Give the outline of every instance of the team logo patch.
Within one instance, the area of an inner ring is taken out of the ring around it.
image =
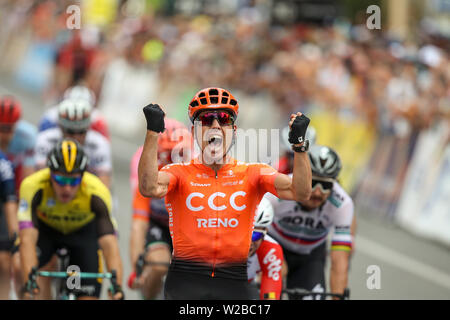
[[[47,207],[51,207],[55,205],[55,200],[53,198],[49,198],[47,201],[46,205]]]
[[[21,199],[19,203],[19,211],[26,211],[28,208],[28,203],[25,199]]]

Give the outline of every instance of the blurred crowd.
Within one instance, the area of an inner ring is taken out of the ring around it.
[[[0,3],[0,18],[2,25],[0,32],[0,70],[4,73],[13,73],[30,43],[48,46],[51,58],[51,73],[42,91],[45,103],[49,105],[57,101],[65,89],[78,83],[85,84],[96,93],[99,107],[106,113],[128,112],[132,119],[148,101],[158,101],[158,97],[175,95],[186,89],[189,93],[206,86],[221,86],[232,91],[236,89],[248,96],[268,94],[272,108],[284,116],[294,111],[328,110],[344,118],[358,118],[373,126],[379,132],[403,136],[431,126],[435,120],[450,117],[450,40],[436,44],[423,34],[415,39],[399,40],[391,38],[384,32],[367,30],[365,25],[352,25],[341,18],[326,26],[299,24],[282,26],[271,25],[269,8],[258,1],[243,1],[239,10],[233,14],[165,15],[158,13],[157,5],[161,1],[141,1],[146,5],[138,10],[131,5],[138,1],[119,1],[106,13],[104,21],[87,24],[84,16],[81,29],[68,30],[67,21],[72,14],[66,12],[67,7],[77,1],[46,1],[10,0]],[[188,93],[183,103],[189,102]]]

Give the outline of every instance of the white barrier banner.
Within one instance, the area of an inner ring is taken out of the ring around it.
[[[419,235],[435,239],[450,244],[450,241],[446,240],[450,229],[450,221],[449,217],[450,205],[449,187],[450,175],[448,146],[446,146],[449,128],[445,123],[441,124],[431,129],[424,132],[420,135],[408,170],[403,189],[397,209],[396,218],[399,224],[403,227]]]
[[[450,247],[450,145],[447,145],[445,149],[443,160],[440,166],[440,171],[437,177],[433,190],[422,211],[422,214],[417,223],[423,230],[424,235],[433,239],[448,244]]]

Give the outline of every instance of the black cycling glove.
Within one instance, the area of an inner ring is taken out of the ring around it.
[[[156,132],[162,132],[165,130],[164,119],[165,114],[158,104],[149,104],[143,108],[143,110],[147,123],[147,130],[150,130]]]
[[[288,141],[292,144],[297,144],[302,143],[305,141],[305,137],[308,126],[310,122],[309,118],[302,114],[301,116],[296,116],[296,117],[290,129]]]
[[[121,286],[120,285],[116,283],[117,284],[113,284],[111,288],[109,290],[112,296],[116,295],[117,293],[121,293],[122,295],[120,299],[121,300],[125,300],[125,295],[123,291]]]

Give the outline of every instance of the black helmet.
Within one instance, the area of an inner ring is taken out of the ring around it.
[[[51,171],[56,171],[62,173],[83,173],[87,166],[88,162],[88,158],[83,148],[76,140],[70,139],[65,139],[59,142],[58,142],[56,146],[49,152],[47,160],[47,164]]]
[[[309,148],[308,154],[310,159],[311,167],[313,175],[321,177],[328,178],[336,179],[342,167],[340,159],[336,152],[332,149],[326,146],[318,145],[314,145]]]

